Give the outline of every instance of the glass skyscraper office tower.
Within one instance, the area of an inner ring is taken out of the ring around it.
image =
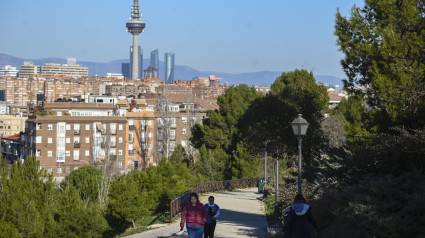
[[[164,63],[165,65],[165,69],[164,80],[166,84],[172,84],[175,79],[174,80],[175,62],[175,54],[173,53],[165,53]]]

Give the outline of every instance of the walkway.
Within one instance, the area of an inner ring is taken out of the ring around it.
[[[248,189],[242,189],[234,191],[227,191],[215,193],[204,194],[200,199],[202,203],[206,203],[209,196],[211,195],[215,197],[215,202],[220,206],[221,212],[219,219],[217,219],[217,225],[214,238],[258,237],[267,237],[267,225],[263,203],[256,198],[263,196],[259,194],[257,188],[250,188]],[[159,237],[168,238],[187,238],[188,236],[185,228],[183,232],[179,232],[180,218],[178,220],[167,226],[159,229],[130,236],[132,238],[155,238]]]

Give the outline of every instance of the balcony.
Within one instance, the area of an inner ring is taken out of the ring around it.
[[[80,135],[80,130],[74,130],[74,135]]]
[[[129,130],[135,130],[135,126],[133,125],[129,125]]]
[[[135,150],[129,150],[128,152],[130,156],[135,154]]]
[[[74,148],[80,148],[80,142],[74,142]]]

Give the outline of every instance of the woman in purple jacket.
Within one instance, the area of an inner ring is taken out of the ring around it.
[[[203,204],[199,202],[198,197],[196,193],[191,193],[190,197],[190,201],[184,208],[182,214],[181,224],[180,225],[182,231],[186,221],[186,227],[188,232],[189,238],[202,238],[204,230],[204,225],[207,219],[207,211]]]

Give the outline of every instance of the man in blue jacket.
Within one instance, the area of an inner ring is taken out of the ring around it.
[[[207,220],[204,226],[204,238],[213,238],[216,225],[216,219],[219,217],[220,213],[219,207],[218,205],[214,203],[214,197],[212,196],[210,196],[208,200],[210,202],[206,204],[205,203],[205,207],[208,215]]]

